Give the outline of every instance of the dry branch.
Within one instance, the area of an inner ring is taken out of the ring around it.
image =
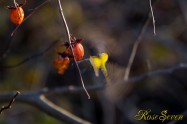
[[[11,65],[7,65],[1,67],[5,69],[10,69],[18,67],[24,64],[29,61],[37,58],[42,56],[48,52],[51,48],[59,42],[59,40],[56,40],[54,41],[50,44],[49,45],[47,48],[40,52],[32,55],[15,64]]]
[[[169,68],[161,69],[147,73],[140,76],[135,77],[128,79],[130,80],[126,82],[137,82],[147,78],[149,78],[160,75],[167,75],[171,74],[176,71],[182,69],[187,69],[187,63],[180,63],[180,64],[173,66]]]
[[[24,93],[18,96],[16,100],[20,102],[26,103],[36,107],[45,113],[63,122],[66,122],[72,124],[79,124],[84,123],[88,124],[90,123],[84,120],[79,118],[63,109],[57,106],[45,98],[43,95],[35,93],[31,92],[33,93]],[[0,100],[1,100],[0,102],[6,102],[8,101],[8,97],[12,96],[13,93],[6,93],[8,94],[4,94],[0,95]]]
[[[133,64],[134,59],[137,52],[137,49],[140,43],[144,33],[149,23],[151,15],[151,12],[153,15],[152,10],[152,9],[151,9],[148,15],[148,17],[140,31],[140,32],[137,38],[134,43],[131,54],[130,53],[130,57],[125,71],[124,80],[128,80],[132,64]],[[151,8],[152,8],[151,3],[150,4]],[[154,20],[154,18],[152,19]],[[154,21],[153,22],[154,25]]]
[[[26,103],[32,106],[34,106],[36,107],[45,113],[63,122],[66,122],[72,124],[89,124],[91,123],[78,117],[61,108],[45,98],[45,95],[50,95],[67,93],[73,93],[82,92],[85,90],[81,87],[77,87],[69,86],[70,87],[65,87],[52,89],[44,88],[40,90],[36,91],[28,92],[23,93],[18,96],[16,100],[20,102]],[[15,93],[6,93],[0,95],[0,102],[5,102],[9,101],[9,98]],[[97,90],[102,89],[104,88],[104,84],[100,84],[102,85],[90,86],[86,89],[91,90]]]
[[[9,104],[5,106],[2,106],[0,110],[0,114],[2,114],[3,111],[11,108],[13,103],[14,103],[14,102],[16,98],[20,93],[18,90],[16,93],[9,102]]]
[[[149,18],[148,18],[142,28],[139,35],[138,35],[137,39],[134,43],[131,54],[129,59],[128,64],[126,68],[125,73],[124,80],[128,80],[131,68],[132,65],[137,51],[137,49],[141,40],[144,33],[149,23]]]
[[[90,123],[71,114],[63,109],[58,107],[48,100],[46,99],[44,95],[51,95],[69,93],[77,93],[82,92],[85,90],[81,87],[80,87],[68,86],[70,87],[65,87],[52,89],[44,88],[40,90],[37,91],[27,92],[20,94],[16,99],[17,101],[29,104],[38,108],[49,115],[55,118],[64,122],[71,123]],[[130,79],[125,81],[121,80],[121,82],[119,84],[123,85],[121,84],[127,85],[127,83],[132,83],[136,85],[137,84],[142,80],[156,76],[161,75],[167,75],[171,74],[177,70],[183,69],[187,69],[187,65],[186,63],[182,63],[175,66],[169,68],[161,69],[154,71],[148,73],[143,75],[131,78]],[[0,102],[8,102],[10,97],[14,95],[14,93],[8,93],[4,94],[1,94],[0,97]],[[91,91],[92,90],[98,90],[102,89],[106,87],[105,84],[99,84],[101,85],[89,86],[88,85],[87,90]]]

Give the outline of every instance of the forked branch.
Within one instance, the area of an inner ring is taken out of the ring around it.
[[[45,98],[45,96],[52,95],[68,93],[77,93],[82,92],[85,90],[81,87],[78,87],[70,86],[68,87],[64,87],[52,89],[44,88],[40,90],[37,91],[27,92],[20,94],[16,99],[16,101],[27,103],[38,108],[44,112],[55,118],[64,122],[71,123],[87,123],[89,124],[90,122],[84,120],[74,115],[59,107]],[[121,80],[121,82],[119,83],[127,85],[127,83],[134,83],[135,85],[140,83],[141,81],[142,80],[156,76],[161,75],[169,75],[178,70],[183,69],[187,69],[187,65],[186,63],[182,63],[175,66],[173,66],[169,68],[161,69],[144,74],[143,75],[131,78],[130,79],[125,81]],[[5,94],[1,94],[0,97],[0,102],[9,102],[10,99],[8,99],[14,95],[14,93],[7,93]],[[105,88],[105,84],[99,84],[101,85],[89,86],[88,85],[87,90],[91,91],[95,90],[99,90]]]
[[[51,95],[67,93],[73,93],[82,92],[85,90],[81,87],[80,87],[68,86],[70,87],[65,87],[52,89],[44,88],[40,90],[37,91],[27,92],[21,94],[16,98],[16,102],[17,101],[29,104],[36,107],[45,113],[63,122],[69,123],[72,124],[91,124],[91,123],[74,115],[60,107],[56,105],[50,101],[44,96],[47,95]],[[7,93],[5,94],[0,94],[0,102],[8,102],[10,97],[15,93]],[[89,85],[88,90],[99,90],[104,88],[104,84],[99,84],[101,85],[90,86]]]

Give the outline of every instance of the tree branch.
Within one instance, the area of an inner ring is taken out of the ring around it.
[[[18,90],[17,92],[12,98],[9,102],[10,103],[6,106],[2,106],[0,110],[0,114],[2,114],[3,111],[11,108],[13,103],[14,103],[14,102],[16,98],[20,93]]]
[[[147,27],[149,23],[149,18],[148,18],[142,28],[139,35],[138,36],[135,42],[134,43],[131,54],[129,59],[128,64],[126,68],[125,73],[124,80],[128,80],[131,68],[132,65],[137,51],[137,49],[141,40],[146,28],[147,28]]]
[[[90,122],[84,120],[74,115],[59,107],[47,99],[46,100],[45,95],[51,95],[67,93],[71,93],[84,92],[84,90],[82,87],[78,87],[70,86],[69,87],[53,88],[55,89],[44,88],[40,90],[36,91],[28,92],[23,93],[18,96],[16,100],[19,102],[21,102],[29,104],[36,107],[45,113],[61,121],[73,124],[90,124]],[[10,97],[15,93],[6,93],[0,95],[0,102],[8,102]],[[103,84],[99,84],[101,85],[88,86],[87,89],[91,91],[96,90],[103,89],[105,85]]]
[[[187,69],[187,64],[185,63],[181,63],[177,65],[175,65],[175,66],[163,69],[161,69],[147,73],[140,76],[130,78],[128,81],[124,81],[127,82],[137,82],[143,80],[147,78],[149,78],[160,75],[167,75],[171,74],[177,70],[183,69]]]
[[[35,102],[35,106],[39,108],[41,110],[49,115],[58,119],[63,122],[69,123],[72,124],[91,124],[91,123],[76,116],[61,108],[53,103],[47,99],[46,99],[44,95],[40,95],[34,102]]]
[[[67,87],[54,88],[52,89],[48,88],[44,88],[38,91],[39,94],[42,94],[48,96],[53,95],[55,95],[60,94],[58,95],[65,93],[75,93],[79,92],[77,93],[81,92],[85,92],[84,91],[82,87],[69,86]],[[104,83],[102,84],[90,86],[87,86],[87,90],[91,91],[100,90],[105,88],[105,84]]]
[[[63,122],[65,122],[73,124],[90,124],[90,122],[84,120],[74,115],[59,107],[50,101],[46,99],[44,95],[40,94],[39,94],[36,92],[31,92],[29,93],[24,93],[18,96],[16,100],[19,102],[27,103],[28,104],[36,107],[45,113]],[[0,102],[8,102],[9,99],[8,98],[14,94],[12,93],[7,93],[5,94],[1,94],[0,97]]]
[[[44,95],[48,96],[49,95],[61,94],[66,93],[75,93],[82,92],[85,90],[81,87],[68,86],[70,87],[65,87],[57,88],[53,89],[45,88],[42,89],[37,91],[27,92],[20,94],[16,99],[17,101],[29,104],[33,106],[33,105],[49,115],[59,120],[69,123],[90,123],[71,114],[63,109],[58,107],[48,100],[46,99]],[[169,68],[161,69],[147,73],[143,75],[134,77],[129,79],[130,80],[122,81],[120,82],[123,84],[132,83],[137,84],[139,81],[159,75],[167,75],[171,74],[177,70],[183,69],[187,69],[187,65],[186,63],[182,63],[175,66]],[[10,97],[14,95],[14,93],[6,93],[0,95],[0,102],[8,102]],[[89,86],[88,85],[87,90],[91,91],[92,90],[99,90],[105,88],[106,85],[104,84],[99,84],[101,85]]]
[[[32,55],[29,57],[28,57],[17,63],[12,65],[8,65],[0,66],[5,69],[10,69],[21,66],[22,65],[31,60],[39,57],[42,56],[48,51],[56,44],[60,41],[58,40],[56,40],[52,42],[47,48],[40,52]]]
[[[144,33],[149,23],[151,15],[152,10],[153,9],[151,9],[148,15],[148,17],[146,21],[141,29],[139,34],[137,38],[134,43],[130,57],[125,71],[124,80],[128,80],[132,64],[133,64],[134,59],[137,52],[137,49],[140,43]],[[152,6],[150,7],[152,8]]]
[[[61,121],[66,122],[72,124],[79,124],[84,123],[88,124],[90,123],[74,115],[59,107],[54,104],[45,98],[44,95],[38,94],[33,92],[31,93],[24,93],[18,96],[16,100],[20,102],[26,103],[36,107],[45,113]],[[0,97],[0,101],[1,99],[0,103],[1,102],[7,102],[9,97],[12,96],[13,93],[7,93],[5,94],[1,94]]]

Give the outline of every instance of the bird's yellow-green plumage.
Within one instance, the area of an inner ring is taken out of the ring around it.
[[[99,69],[101,69],[105,75],[106,77],[108,74],[106,67],[106,63],[108,60],[108,54],[106,53],[102,53],[102,55],[101,53],[99,57],[95,56],[90,56],[90,61],[92,66],[93,66],[95,73],[96,76],[99,76]]]

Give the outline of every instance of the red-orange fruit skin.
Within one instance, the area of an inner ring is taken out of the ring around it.
[[[68,69],[70,61],[68,57],[63,58],[59,55],[53,62],[54,67],[57,69],[58,74],[64,74],[64,72]]]
[[[13,23],[17,25],[19,25],[23,22],[24,16],[24,12],[22,8],[23,7],[18,7],[14,9],[10,9],[10,18],[12,22]]]
[[[82,59],[84,56],[84,48],[81,43],[74,43],[76,44],[72,45],[73,50],[75,57],[75,58],[77,61],[82,60]],[[68,54],[66,55],[72,57],[73,56],[72,52],[70,48],[68,48],[65,52],[65,54]]]

